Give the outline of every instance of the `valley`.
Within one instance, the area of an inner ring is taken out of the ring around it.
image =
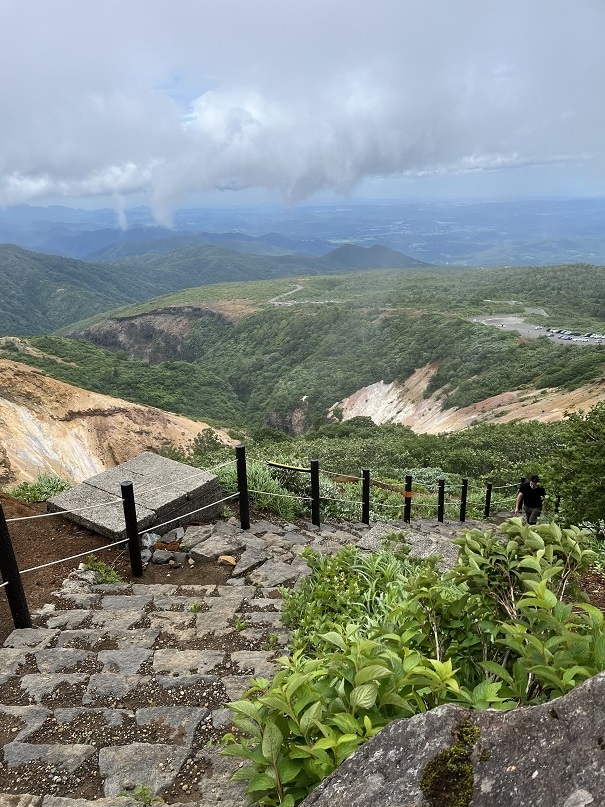
[[[568,413],[586,411],[605,400],[605,354],[598,338],[569,341],[563,331],[600,333],[605,315],[605,277],[602,268],[586,264],[532,267],[532,299],[518,300],[527,276],[527,267],[433,266],[367,240],[364,245],[317,239],[305,255],[302,234],[234,235],[167,233],[143,225],[120,240],[98,246],[92,264],[7,246],[0,249],[0,264],[6,280],[5,337],[0,338],[4,479],[29,480],[42,468],[78,481],[139,451],[168,445],[181,456],[189,456],[196,434],[210,426],[226,446],[240,439],[260,449],[266,440],[310,447],[323,429],[370,422],[374,428],[410,430],[418,439],[469,433],[475,428],[516,429],[520,435],[534,424],[560,424]],[[410,455],[438,458],[438,448],[425,442],[414,444]],[[464,466],[443,460],[444,470],[466,473]],[[26,302],[20,288],[40,287]],[[36,328],[27,335],[27,322],[35,321]],[[97,243],[114,236],[107,230]]]

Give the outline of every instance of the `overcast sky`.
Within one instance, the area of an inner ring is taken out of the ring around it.
[[[214,200],[280,199],[289,203],[350,195],[405,197],[605,194],[605,2],[599,0],[351,0],[0,0],[1,123],[0,128],[0,204],[94,201],[115,197],[119,206],[148,200],[160,220],[168,222],[171,210],[193,198]]]

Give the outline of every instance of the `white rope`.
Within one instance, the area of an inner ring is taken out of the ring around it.
[[[122,540],[103,546],[91,549],[87,551],[58,560],[53,561],[21,571],[20,573],[24,574],[42,569],[82,557],[90,554],[96,552],[114,547],[114,546],[123,545],[127,539],[122,539]]]
[[[0,584],[0,588],[4,587],[8,585],[8,581],[7,581]]]
[[[228,466],[230,465],[237,464],[237,460],[236,459],[234,460],[230,460],[220,464],[207,469],[206,469],[208,472],[212,472]]]
[[[347,482],[359,481],[363,481],[363,477],[353,476],[353,475],[334,472],[330,472],[322,469],[321,472],[322,474],[337,477],[345,477],[344,481]]]
[[[259,495],[270,496],[281,498],[295,499],[301,501],[312,501],[312,497],[307,497],[297,496],[285,494],[280,494],[264,491],[260,491],[251,489],[247,492]]]
[[[348,504],[361,505],[362,503],[361,501],[353,500],[345,500],[336,498],[332,498],[323,496],[319,496],[321,501],[331,501],[340,503],[344,504]]]
[[[22,517],[18,517],[6,519],[6,523],[61,516],[73,513],[75,514],[105,507],[114,504],[123,504],[122,498],[118,498],[102,503],[69,510],[62,510],[54,512]],[[153,488],[136,487],[136,494],[149,493],[186,482],[218,469],[236,463],[236,460],[232,460],[209,469],[200,470],[199,472],[183,478],[175,480]]]
[[[35,519],[46,518],[57,516],[64,516],[70,513],[78,513],[92,510],[118,503],[122,504],[122,500],[121,498],[98,504],[70,510],[61,510],[54,512],[23,517],[19,517],[6,519],[6,523],[31,520]]]
[[[180,478],[153,488],[147,488],[143,486],[140,487],[136,486],[136,491],[137,495],[143,493],[147,494],[153,492],[169,487],[176,486],[217,470],[236,463],[236,460],[232,460],[209,469],[201,469],[199,472],[186,477]]]
[[[238,497],[239,493],[236,493],[192,511],[178,516],[160,524],[155,524],[149,529],[155,530],[172,523],[176,522],[207,509],[216,505]],[[150,530],[140,530],[137,535],[141,535]]]
[[[371,503],[371,507],[384,507],[394,509],[404,509],[406,505],[393,505],[385,503],[381,503],[375,502],[376,503]]]

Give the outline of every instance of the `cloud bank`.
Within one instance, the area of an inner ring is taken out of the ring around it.
[[[5,80],[0,88],[0,205],[36,201],[52,195],[81,196],[148,194],[160,221],[169,219],[171,209],[193,192],[260,187],[288,201],[299,201],[324,190],[347,195],[365,178],[505,170],[517,166],[584,161],[600,172],[605,164],[603,85],[605,78],[605,6],[598,0],[513,0],[504,7],[490,0],[259,0],[103,0],[47,0],[5,0],[0,7],[0,26],[6,41],[0,55]]]

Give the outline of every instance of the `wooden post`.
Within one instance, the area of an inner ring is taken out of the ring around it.
[[[441,478],[438,482],[438,499],[437,518],[439,522],[444,522],[444,514],[445,492],[445,480]]]
[[[121,489],[128,547],[132,575],[139,578],[143,576],[143,571],[140,546],[138,532],[138,526],[133,487],[132,481],[125,481],[121,483]]]
[[[405,475],[404,510],[404,523],[411,523],[411,511],[412,489],[412,475]]]
[[[362,468],[362,517],[361,519],[362,523],[369,525],[370,523],[370,469],[366,468]]]
[[[488,481],[486,489],[485,505],[484,512],[484,518],[489,518],[490,512],[492,491],[493,483]]]
[[[0,570],[3,582],[7,583],[5,590],[15,629],[31,628],[32,624],[27,602],[24,591],[20,574],[2,506],[0,504]]]
[[[239,499],[240,527],[245,530],[250,529],[249,502],[245,449],[244,444],[240,444],[235,447],[236,456],[237,478],[237,483]]]
[[[319,468],[319,459],[311,459],[310,464],[311,494],[312,502],[311,501],[312,524],[318,527],[320,526],[320,491]]]
[[[461,495],[460,510],[459,519],[461,523],[465,522],[466,516],[467,499],[468,487],[468,479],[463,477],[462,482]]]

